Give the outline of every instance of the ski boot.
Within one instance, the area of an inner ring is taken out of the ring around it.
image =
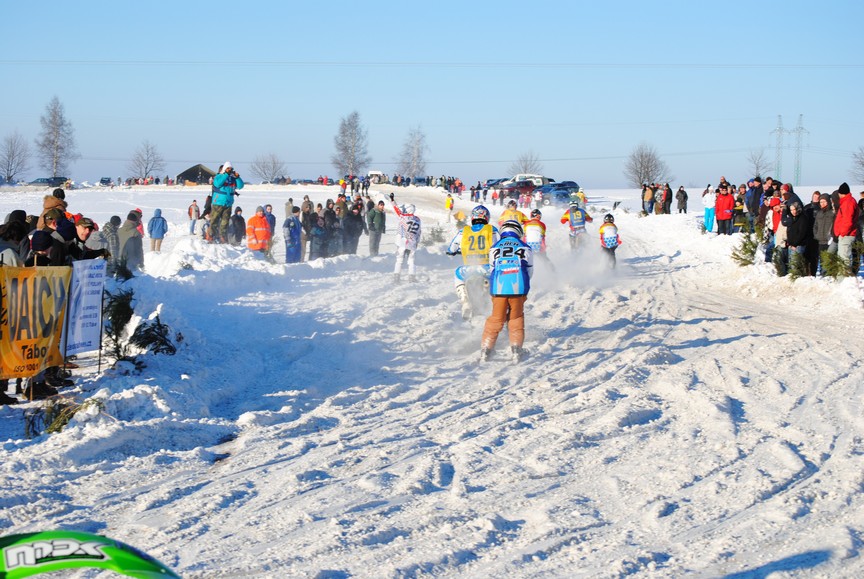
[[[490,350],[487,348],[481,348],[480,355],[480,362],[486,362],[489,360],[490,356]]]
[[[461,303],[463,320],[469,320],[472,318],[473,314],[466,286],[461,284],[456,287],[456,292]]]
[[[511,345],[511,352],[512,360],[517,363],[522,361],[525,357],[525,351],[522,347],[515,345]]]

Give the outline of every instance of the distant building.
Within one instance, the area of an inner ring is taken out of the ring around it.
[[[176,176],[176,184],[186,185],[205,184],[210,183],[210,179],[216,175],[215,171],[212,170],[202,164],[197,164],[187,169]]]

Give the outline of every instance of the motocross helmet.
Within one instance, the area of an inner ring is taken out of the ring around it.
[[[415,205],[411,204],[407,204],[403,205],[401,210],[403,214],[413,215],[416,209]]]
[[[540,210],[538,209],[533,209],[530,214],[532,218],[541,218],[542,214]]]
[[[503,236],[508,233],[514,234],[516,236],[520,238],[524,236],[523,228],[518,220],[507,220],[500,226],[499,231],[502,237]]]
[[[489,210],[483,205],[478,205],[472,210],[471,215],[471,221],[472,225],[481,224],[486,224],[489,222],[490,214]]]
[[[611,214],[606,214],[604,217],[604,223],[614,223],[614,216]]]

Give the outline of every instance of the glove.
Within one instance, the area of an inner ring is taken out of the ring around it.
[[[235,196],[240,196],[240,194],[235,191],[236,192],[231,193]]]
[[[391,201],[395,201],[395,195],[392,191],[389,195],[389,197]]]
[[[457,254],[454,252],[446,251],[446,254],[450,256],[454,256]]]

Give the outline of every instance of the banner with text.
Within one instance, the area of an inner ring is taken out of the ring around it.
[[[64,362],[59,346],[67,303],[68,289],[72,271],[72,267],[41,267],[21,268],[0,266],[0,378],[32,377],[48,367],[60,365]]]
[[[72,280],[69,293],[68,324],[65,339],[65,355],[69,356],[101,349],[102,296],[106,274],[106,261],[102,259],[92,259],[73,262]]]

